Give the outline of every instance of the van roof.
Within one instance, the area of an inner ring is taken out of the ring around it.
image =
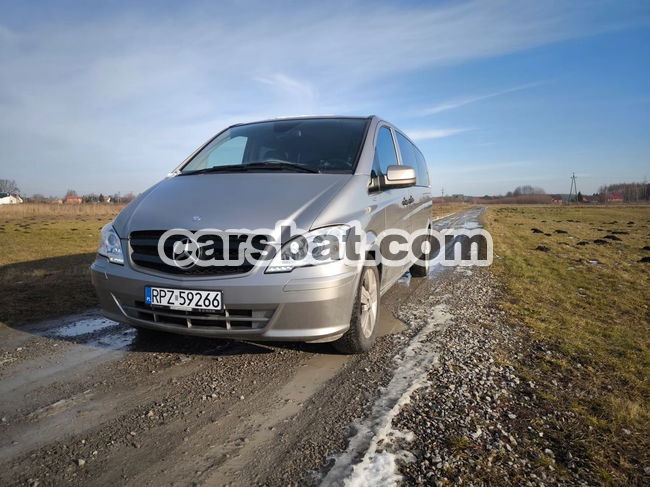
[[[372,119],[375,115],[363,116],[352,116],[334,115],[328,114],[330,115],[304,115],[286,116],[260,120],[247,122],[244,122],[231,125],[231,127],[252,124],[257,123],[261,123],[277,121],[297,120],[314,119]]]

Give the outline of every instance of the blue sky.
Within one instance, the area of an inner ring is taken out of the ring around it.
[[[0,2],[0,178],[15,179],[25,194],[62,195],[68,188],[83,193],[139,192],[163,177],[206,139],[230,123],[297,114],[378,114],[413,136],[429,161],[435,193],[499,194],[525,183],[540,186],[551,192],[568,192],[571,172],[576,171],[579,189],[590,194],[603,184],[650,178],[650,3],[646,1],[482,1],[452,2],[137,2]]]

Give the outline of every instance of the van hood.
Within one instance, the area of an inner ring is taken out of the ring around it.
[[[142,194],[122,211],[114,223],[115,230],[124,239],[131,231],[146,230],[164,230],[175,228],[194,230],[212,228],[223,230],[230,229],[243,229],[272,228],[278,220],[289,219],[294,220],[299,228],[310,229],[314,221],[327,204],[353,176],[353,175],[284,173],[233,173],[205,174],[171,177],[160,182]]]

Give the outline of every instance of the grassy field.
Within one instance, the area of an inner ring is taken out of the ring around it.
[[[568,408],[575,413],[572,424],[557,424],[553,434],[559,447],[568,446],[588,458],[588,469],[597,473],[601,483],[616,485],[641,485],[648,477],[643,468],[650,466],[650,281],[650,246],[650,207],[521,206],[517,207],[492,207],[487,210],[485,222],[494,239],[496,257],[492,268],[504,284],[507,297],[503,305],[515,326],[524,325],[531,338],[530,354],[518,364],[521,372],[536,384],[541,416],[558,408]]]
[[[98,244],[99,230],[117,214],[122,207],[108,205],[24,205],[0,206],[0,285],[2,289],[0,296],[0,322],[13,326],[53,316],[82,310],[96,305],[96,299],[90,283],[88,267],[92,263]]]

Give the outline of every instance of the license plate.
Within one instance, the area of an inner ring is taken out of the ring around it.
[[[222,291],[187,290],[163,288],[148,286],[145,287],[145,304],[153,306],[163,306],[171,309],[184,310],[219,311],[223,310],[222,295]]]

